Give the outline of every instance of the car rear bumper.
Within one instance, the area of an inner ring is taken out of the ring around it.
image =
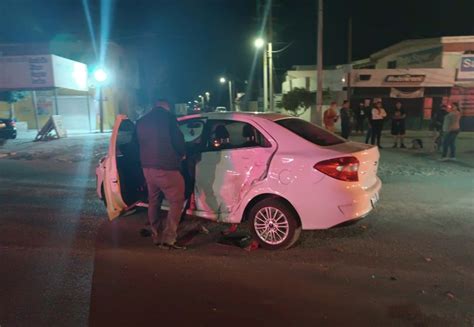
[[[382,185],[381,181],[378,177],[376,183],[369,188],[363,190],[359,188],[353,189],[341,189],[338,191],[346,195],[343,197],[339,197],[339,203],[327,200],[323,203],[320,203],[321,210],[316,210],[314,206],[311,213],[307,212],[299,212],[302,219],[302,226],[304,230],[327,229],[344,223],[349,221],[353,221],[365,217],[374,209],[378,202]],[[322,210],[322,206],[324,206],[324,210]]]
[[[4,128],[6,129],[0,129],[0,138],[7,139],[12,139],[16,138],[17,134],[17,133],[16,129],[8,128]]]
[[[368,215],[375,207],[380,198],[380,194],[381,186],[382,185],[381,180],[377,177],[377,182],[358,197],[354,198],[353,202],[348,204],[340,205],[338,207],[345,220],[352,220],[364,217]]]

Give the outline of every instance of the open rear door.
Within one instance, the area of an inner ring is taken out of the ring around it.
[[[109,146],[108,155],[105,166],[104,183],[104,188],[109,219],[112,220],[124,213],[142,199],[146,193],[144,179],[139,161],[139,155],[138,144],[135,135],[135,124],[125,115],[118,115],[115,122]]]

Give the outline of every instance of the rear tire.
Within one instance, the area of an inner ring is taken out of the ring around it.
[[[301,231],[301,226],[297,215],[293,208],[276,198],[268,198],[256,203],[251,209],[249,213],[250,230],[252,235],[259,243],[261,247],[270,250],[288,249],[296,243],[299,238]]]

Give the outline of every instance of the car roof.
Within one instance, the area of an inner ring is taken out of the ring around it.
[[[179,121],[194,118],[198,118],[221,119],[233,119],[238,118],[247,119],[251,118],[264,119],[272,121],[276,121],[285,118],[291,118],[291,116],[278,113],[249,112],[212,112],[208,113],[203,113],[195,114],[179,117]]]

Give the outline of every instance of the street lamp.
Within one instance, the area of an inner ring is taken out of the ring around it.
[[[232,86],[232,82],[229,78],[228,82],[229,98],[229,111],[233,111],[233,95]],[[219,81],[221,84],[225,84],[227,80],[225,77],[220,77]]]
[[[265,44],[265,40],[264,39],[259,37],[260,38],[255,39],[254,44],[254,46],[258,49],[263,48]]]
[[[100,126],[100,133],[104,133],[104,115],[103,100],[104,102],[103,95],[103,87],[105,83],[106,83],[108,79],[108,75],[105,69],[101,67],[99,67],[94,70],[93,75],[94,78],[97,83],[99,94],[99,104]]]

